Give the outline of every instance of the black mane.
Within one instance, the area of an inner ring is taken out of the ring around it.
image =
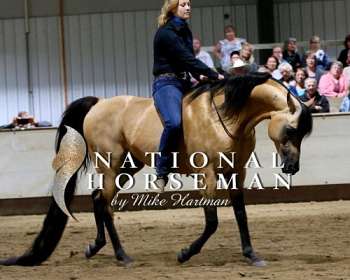
[[[311,134],[313,126],[313,121],[311,112],[309,108],[297,98],[299,101],[302,107],[302,111],[298,121],[297,131],[298,133],[301,137],[302,138]]]
[[[223,113],[225,118],[230,118],[237,112],[241,111],[245,104],[249,98],[253,89],[257,86],[266,82],[272,76],[268,73],[264,73],[254,72],[246,75],[240,76],[236,76],[229,78],[225,86],[225,102],[221,105],[220,109]]]
[[[201,82],[196,86],[192,90],[190,94],[190,99],[193,100],[195,99],[204,93],[209,91],[211,95],[211,98],[213,98],[218,90],[222,89],[226,84],[228,80],[228,78],[226,78],[223,80],[209,81]]]
[[[190,97],[192,101],[193,100],[205,92],[210,91],[210,98],[212,99],[219,90],[224,88],[225,94],[225,99],[224,103],[219,107],[220,111],[222,111],[224,118],[228,119],[232,117],[234,113],[235,113],[241,110],[250,96],[251,92],[255,86],[265,83],[272,75],[265,73],[254,72],[246,75],[238,76],[231,76],[228,78],[210,83],[209,82],[202,84],[195,88]]]

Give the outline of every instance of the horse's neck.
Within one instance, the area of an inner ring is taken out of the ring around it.
[[[254,127],[263,120],[271,118],[271,114],[278,111],[288,111],[288,108],[286,94],[282,93],[278,88],[269,82],[258,86],[252,92],[250,97],[242,110],[235,116],[236,118],[235,129],[234,133],[238,136],[242,136],[249,135]]]
[[[286,94],[282,93],[285,89],[280,88],[272,82],[266,82],[265,84],[257,86],[253,91],[243,109],[232,117],[231,121],[224,121],[224,124],[231,133],[238,138],[249,136],[253,128],[260,122],[271,117],[272,112],[288,110],[286,99]],[[187,108],[191,112],[200,110],[201,119],[207,124],[211,123],[216,126],[222,126],[221,122],[213,121],[218,119],[213,103],[211,102],[210,93],[208,92],[202,94],[193,101],[192,102],[188,95],[185,99],[185,106],[191,106]],[[214,98],[214,102],[218,108],[224,101],[224,89],[218,92]]]

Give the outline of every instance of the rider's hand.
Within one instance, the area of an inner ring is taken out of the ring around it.
[[[200,75],[199,77],[200,81],[207,81],[208,79],[208,77],[203,75]],[[217,79],[220,80],[226,79],[225,78],[222,74],[218,74],[218,75]]]
[[[208,77],[203,75],[200,75],[199,77],[200,81],[207,81],[208,79]]]
[[[218,74],[218,80],[223,80],[225,78],[222,74]]]

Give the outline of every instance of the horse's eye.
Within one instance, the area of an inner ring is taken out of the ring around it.
[[[282,138],[282,142],[283,146],[286,146],[288,142],[288,138],[284,138],[283,140]]]
[[[293,128],[287,128],[286,131],[286,135],[288,138],[294,136],[296,132],[297,131]]]

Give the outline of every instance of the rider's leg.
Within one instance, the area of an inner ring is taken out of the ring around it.
[[[156,159],[156,169],[157,177],[156,184],[162,191],[167,183],[167,176],[170,172],[172,161],[172,155],[171,153],[177,150],[179,141],[182,136],[182,98],[183,94],[180,86],[176,85],[176,83],[170,83],[164,85],[154,92],[153,96],[156,108],[160,114],[164,124],[164,129],[160,140],[159,151],[162,155]]]

